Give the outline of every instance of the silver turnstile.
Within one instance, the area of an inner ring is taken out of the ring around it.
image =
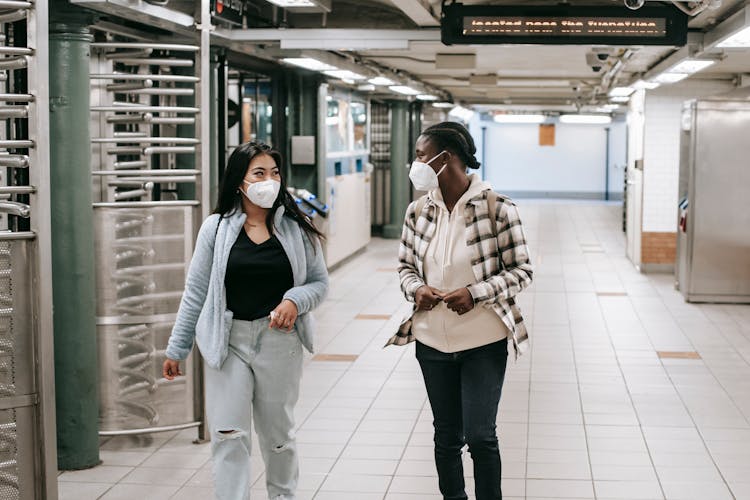
[[[0,1],[0,302],[0,500],[52,500],[57,498],[54,380],[52,318],[48,120],[48,25],[46,0],[32,2]]]
[[[140,434],[203,426],[203,397],[199,362],[192,357],[182,364],[183,377],[168,383],[161,375],[165,349],[177,312],[200,218],[200,196],[199,141],[196,137],[199,111],[195,104],[199,87],[194,65],[199,46],[129,41],[105,33],[107,41],[92,44],[91,74],[92,82],[92,179],[94,194],[97,301],[97,328],[100,382],[100,435]]]
[[[97,306],[98,340],[100,375],[100,429],[102,433],[144,432],[181,428],[196,422],[193,400],[196,394],[191,360],[184,363],[184,376],[168,383],[161,375],[165,347],[171,331],[185,282],[185,262],[192,252],[193,207],[189,205],[177,206],[154,206],[146,207],[95,207],[95,221],[98,301]]]

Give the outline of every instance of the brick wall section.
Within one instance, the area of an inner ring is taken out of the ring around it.
[[[641,262],[651,264],[673,264],[676,259],[676,248],[677,234],[673,232],[642,232]]]

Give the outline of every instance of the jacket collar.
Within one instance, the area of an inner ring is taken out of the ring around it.
[[[246,214],[242,211],[241,207],[237,207],[237,208],[232,215],[228,217],[228,221],[230,222],[230,226],[237,229],[243,225],[246,219]],[[274,217],[274,226],[276,230],[280,230],[285,212],[285,207],[281,204],[276,210]]]

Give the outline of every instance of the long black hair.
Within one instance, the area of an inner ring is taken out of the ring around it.
[[[238,146],[229,157],[222,181],[220,186],[217,205],[213,213],[220,214],[223,218],[234,214],[241,206],[241,196],[240,189],[245,189],[242,184],[250,162],[259,155],[266,155],[272,158],[279,169],[281,186],[277,197],[266,218],[266,225],[270,233],[273,231],[273,222],[276,209],[283,204],[285,208],[285,214],[291,217],[305,230],[309,237],[317,236],[323,240],[324,236],[313,224],[311,220],[301,211],[288,190],[282,171],[283,162],[281,154],[266,144],[258,142],[248,142]]]
[[[437,145],[439,149],[450,151],[458,155],[468,168],[475,169],[480,168],[480,164],[477,160],[475,156],[477,150],[473,139],[470,133],[462,124],[455,122],[443,122],[430,126],[422,132],[422,135],[430,138]]]

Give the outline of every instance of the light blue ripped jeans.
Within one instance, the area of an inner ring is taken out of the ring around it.
[[[250,496],[251,478],[250,465],[251,443],[251,426],[253,418],[266,470],[266,482],[269,498],[273,500],[294,500],[299,476],[298,459],[294,434],[294,407],[298,399],[303,357],[303,347],[295,329],[290,333],[268,328],[268,318],[252,321],[234,320],[231,329],[229,353],[220,370],[205,367],[207,414],[210,431],[215,495],[218,500],[247,500]]]

